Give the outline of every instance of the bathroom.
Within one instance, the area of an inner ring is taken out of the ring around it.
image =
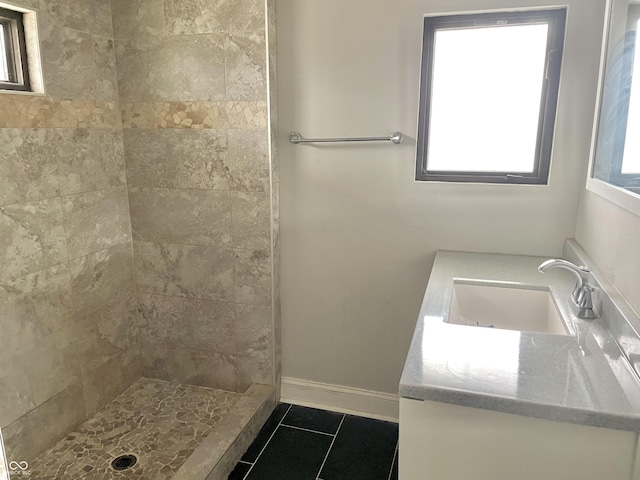
[[[126,416],[127,403],[166,416],[158,404],[199,417],[198,429],[187,423],[182,434],[170,425],[108,449],[101,465],[76,464],[72,478],[89,478],[108,469],[111,458],[135,453],[152,478],[225,479],[279,401],[391,422],[399,420],[399,384],[436,253],[441,250],[562,258],[566,239],[574,239],[631,310],[640,311],[640,214],[627,206],[638,198],[610,198],[586,186],[601,88],[601,57],[610,4],[604,0],[453,0],[345,1],[257,0],[1,0],[0,9],[20,12],[24,25],[30,92],[0,89],[0,321],[4,347],[0,355],[0,425],[10,478],[47,478],[34,460],[71,436],[81,445],[78,427],[95,418],[108,424]],[[415,181],[424,16],[545,9],[568,7],[548,181],[541,185]],[[145,451],[170,432],[199,440],[176,448],[174,456],[155,466],[144,464]],[[293,144],[291,131],[312,138],[380,136],[398,131],[403,133],[402,143],[380,142]],[[93,446],[94,425],[84,444]],[[197,411],[202,400],[207,414]]]

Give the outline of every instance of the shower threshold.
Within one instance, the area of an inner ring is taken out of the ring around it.
[[[275,406],[275,392],[272,386],[253,384],[244,394],[142,378],[114,400],[47,451],[37,457],[30,465],[30,478],[41,480],[106,480],[117,479],[156,480],[225,480],[237,462],[251,443]]]

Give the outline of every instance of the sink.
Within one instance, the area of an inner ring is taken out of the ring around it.
[[[471,326],[543,333],[561,335],[569,335],[568,330],[549,291],[467,284],[454,283],[452,299],[448,323]]]

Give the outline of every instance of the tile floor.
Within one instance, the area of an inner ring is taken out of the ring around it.
[[[286,404],[279,404],[254,441],[227,480],[397,480],[397,458],[398,428],[397,424],[349,415]]]

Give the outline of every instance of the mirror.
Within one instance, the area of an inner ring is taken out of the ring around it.
[[[640,203],[640,42],[638,42],[638,33],[640,18],[640,1],[614,0],[610,2],[608,34],[601,89],[600,113],[597,122],[595,146],[591,176],[594,179],[626,192]],[[626,199],[621,205],[635,211],[628,206],[633,200]],[[589,188],[597,193],[603,193],[597,189]],[[613,196],[620,196],[620,191]]]

